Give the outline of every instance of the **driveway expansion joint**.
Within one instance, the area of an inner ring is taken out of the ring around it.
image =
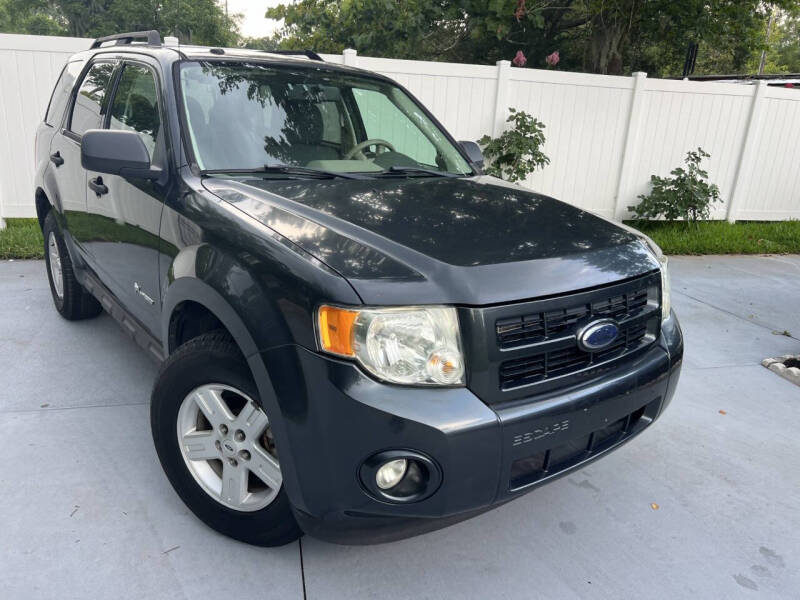
[[[732,311],[725,309],[715,305],[710,302],[678,290],[673,290],[672,294],[680,295],[695,301],[711,308],[727,314],[735,318],[754,325],[758,327],[766,330],[772,333],[776,332],[775,328],[767,326],[751,319],[745,317]],[[797,338],[787,332],[781,332],[781,335],[800,342],[800,338]]]

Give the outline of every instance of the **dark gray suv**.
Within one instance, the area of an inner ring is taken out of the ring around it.
[[[441,527],[510,501],[617,448],[653,423],[669,403],[677,383],[683,351],[681,330],[670,308],[666,258],[652,241],[637,232],[549,198],[482,174],[480,151],[474,143],[457,143],[413,96],[385,76],[323,62],[313,52],[296,55],[164,44],[156,31],[104,37],[67,61],[36,139],[36,208],[45,238],[48,273],[55,307],[68,320],[89,318],[105,310],[162,365],[152,393],[151,429],[161,464],[175,490],[198,517],[220,532],[253,544],[278,546],[306,533],[347,544],[386,541]]]

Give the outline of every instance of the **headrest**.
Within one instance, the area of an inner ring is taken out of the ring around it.
[[[321,112],[317,104],[304,100],[287,100],[284,104],[284,109],[286,113],[286,121],[283,127],[283,132],[287,140],[293,144],[317,145],[322,141],[323,133],[323,121]]]

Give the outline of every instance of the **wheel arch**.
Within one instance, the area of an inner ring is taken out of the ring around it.
[[[175,313],[186,306],[199,306],[215,318],[231,336],[243,354],[249,367],[259,394],[259,399],[268,415],[276,415],[280,417],[273,424],[273,430],[279,447],[291,448],[287,431],[283,421],[283,412],[269,373],[259,350],[261,350],[242,319],[221,293],[206,282],[195,277],[186,276],[172,281],[166,291],[163,304],[162,343],[166,357],[176,349],[169,346],[177,341],[174,336],[170,342],[170,330],[174,325]],[[284,452],[281,458],[281,468],[284,473],[284,481],[290,498],[297,500],[299,496],[299,485],[291,452]]]
[[[228,331],[246,358],[258,353],[258,346],[240,317],[220,293],[205,282],[193,277],[183,277],[173,281],[167,290],[162,309],[162,339],[165,355],[171,354],[181,342],[185,342],[193,336],[182,338],[176,330],[181,311],[190,308],[199,307],[215,318]]]

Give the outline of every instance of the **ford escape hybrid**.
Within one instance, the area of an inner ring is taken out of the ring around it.
[[[387,541],[442,527],[510,501],[617,448],[652,424],[670,401],[678,379],[683,351],[682,333],[670,307],[667,262],[658,247],[645,236],[574,207],[482,174],[480,149],[472,142],[457,143],[411,94],[386,77],[321,61],[314,53],[289,54],[180,46],[152,31],[104,37],[66,63],[36,136],[36,208],[45,239],[47,271],[55,307],[66,320],[89,319],[105,309],[161,366],[151,397],[151,426],[158,457],[174,490],[200,519],[222,533],[256,545],[280,545],[308,534],[347,544]]]

